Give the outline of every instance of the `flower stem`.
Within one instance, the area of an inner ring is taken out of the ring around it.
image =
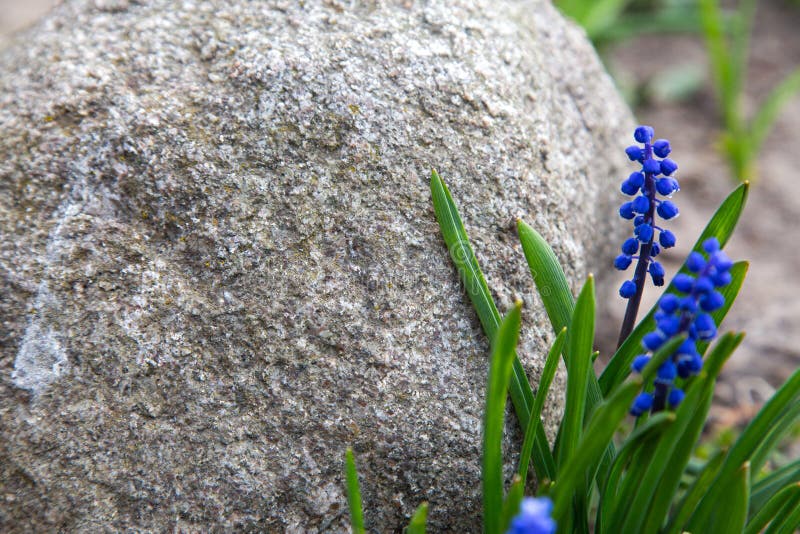
[[[621,346],[631,333],[635,325],[647,276],[647,272],[650,261],[651,252],[655,235],[655,231],[650,241],[642,245],[640,251],[633,279],[636,286],[636,293],[629,299],[620,332],[617,348]],[[645,173],[645,196],[650,200],[650,205],[644,222],[654,225],[656,205],[656,186],[655,179],[651,173]],[[645,160],[652,157],[652,147],[650,143],[645,143]]]

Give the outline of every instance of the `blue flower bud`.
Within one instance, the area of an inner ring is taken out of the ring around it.
[[[708,293],[714,290],[714,285],[710,278],[705,276],[700,276],[696,280],[694,288],[695,293],[699,294],[703,294]]]
[[[702,247],[704,251],[710,254],[716,252],[720,250],[720,244],[716,237],[712,237],[707,239],[703,242]]]
[[[660,320],[655,323],[658,329],[665,337],[669,338],[675,335],[679,332],[681,325],[681,321],[679,317],[675,316],[670,316]]]
[[[650,242],[653,237],[653,229],[651,225],[646,223],[644,223],[635,228],[634,233],[638,238],[640,242],[646,243]]]
[[[638,188],[642,187],[645,182],[645,177],[643,173],[639,172],[634,172],[629,175],[628,180]]]
[[[706,266],[706,262],[702,254],[693,251],[689,255],[687,259],[686,264],[689,270],[696,273],[702,270]]]
[[[701,312],[695,319],[693,325],[700,340],[711,340],[716,336],[717,330],[716,325],[713,319],[710,315]]]
[[[653,144],[653,150],[656,155],[661,158],[667,157],[671,151],[671,149],[669,141],[665,139],[657,139]]]
[[[673,388],[670,392],[668,398],[669,405],[673,408],[675,408],[681,403],[685,396],[683,390],[677,388]]]
[[[661,171],[661,166],[658,160],[650,158],[643,162],[643,171],[648,174],[655,175],[659,174]]]
[[[637,253],[640,245],[638,240],[635,238],[628,238],[623,244],[621,248],[622,252],[628,255],[632,255]]]
[[[656,189],[658,193],[664,196],[669,196],[679,189],[678,183],[675,179],[667,177],[663,177],[658,179],[656,183]]]
[[[619,270],[625,270],[629,267],[632,262],[632,259],[630,255],[621,254],[615,258],[614,263],[614,267]]]
[[[723,272],[732,269],[733,263],[724,252],[718,251],[711,254],[710,260],[715,266],[718,271]]]
[[[633,222],[634,226],[635,227],[639,226],[644,223],[646,219],[644,215],[638,215],[634,218]]]
[[[631,196],[637,194],[640,188],[640,187],[631,182],[628,178],[627,180],[623,181],[621,185],[621,191],[625,194]]]
[[[677,376],[677,371],[676,366],[671,360],[667,360],[659,367],[655,381],[658,383],[667,384],[671,384]]]
[[[711,292],[711,293],[701,296],[699,301],[701,309],[704,311],[709,312],[715,311],[723,306],[725,302],[723,295],[716,291]]]
[[[694,313],[698,310],[697,301],[691,296],[687,296],[681,300],[680,309],[690,313]]]
[[[641,373],[651,358],[645,354],[641,354],[634,358],[631,367],[634,372]]]
[[[666,200],[660,203],[657,208],[658,215],[664,219],[669,220],[675,217],[680,213],[676,205],[670,201]]]
[[[659,242],[663,248],[670,248],[676,245],[676,237],[671,231],[667,230],[661,230],[659,237]]]
[[[638,417],[651,409],[653,404],[653,396],[651,393],[643,392],[637,396],[630,410],[631,414]]]
[[[670,159],[666,158],[660,162],[660,172],[663,174],[668,176],[675,172],[678,168],[676,163]]]
[[[648,269],[652,276],[663,277],[665,273],[663,266],[657,261],[652,261]]]
[[[551,516],[553,504],[549,498],[545,497],[534,498],[527,497],[522,500],[519,513],[512,519],[506,534],[555,534],[557,526],[556,522]]]
[[[625,151],[628,157],[632,161],[642,161],[644,157],[645,153],[644,149],[638,146],[635,145],[627,147]]]
[[[619,290],[620,296],[627,299],[632,297],[636,294],[637,288],[636,284],[630,280],[626,280],[621,286]]]
[[[633,206],[632,202],[626,202],[620,206],[619,211],[620,216],[625,219],[629,220],[634,218],[635,214],[633,210]]]
[[[649,126],[642,125],[636,128],[634,132],[634,138],[637,142],[642,143],[649,143],[652,139],[654,135],[654,129]]]
[[[638,213],[642,214],[646,213],[649,209],[650,203],[649,199],[645,196],[637,196],[633,201],[633,210]]]
[[[658,332],[651,332],[642,337],[642,345],[647,349],[651,351],[655,351],[663,344],[665,340],[663,336]]]
[[[660,254],[661,250],[660,246],[656,243],[654,242],[651,247],[651,249],[650,256],[654,258]]]
[[[679,306],[679,299],[675,294],[668,293],[661,297],[658,305],[660,309],[667,313],[671,313],[677,310]]]
[[[687,274],[679,273],[674,277],[672,282],[677,290],[683,293],[689,293],[692,289],[695,281],[693,277]]]
[[[713,274],[711,278],[713,283],[715,287],[722,287],[728,285],[732,280],[732,275],[728,272],[719,272]]]

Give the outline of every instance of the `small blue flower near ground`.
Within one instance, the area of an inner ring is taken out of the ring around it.
[[[668,406],[674,408],[684,399],[684,392],[673,384],[677,378],[685,379],[698,373],[702,367],[702,358],[697,348],[697,343],[709,341],[717,336],[717,326],[710,313],[724,306],[726,300],[718,290],[731,282],[730,270],[733,263],[721,249],[717,238],[710,238],[703,243],[704,254],[692,251],[686,262],[686,266],[694,275],[678,273],[673,280],[673,286],[681,295],[667,293],[658,302],[658,310],[655,314],[656,330],[645,335],[642,340],[643,347],[649,352],[654,352],[672,337],[684,333],[689,337],[668,360],[658,369],[653,393],[643,393],[634,401],[630,413],[639,416],[650,410],[657,412]],[[650,355],[643,354],[636,357],[632,364],[632,371],[639,373],[650,360]]]
[[[640,298],[648,271],[655,286],[664,285],[664,270],[660,263],[654,260],[661,250],[675,246],[676,239],[673,233],[656,225],[656,215],[665,220],[674,219],[679,213],[678,208],[671,201],[658,198],[658,196],[669,197],[679,190],[679,182],[671,176],[678,168],[677,164],[667,157],[671,151],[669,141],[662,139],[653,141],[654,131],[650,126],[639,126],[634,133],[634,139],[645,146],[634,145],[627,148],[626,153],[631,161],[640,162],[642,169],[631,174],[621,185],[621,192],[635,198],[621,205],[619,212],[621,217],[634,222],[633,237],[626,240],[622,247],[622,254],[615,259],[614,266],[619,270],[627,270],[635,258],[637,263],[633,279],[624,282],[620,289],[620,295],[625,299]],[[658,232],[658,244],[654,241]]]
[[[519,514],[512,519],[510,527],[506,534],[552,534],[556,532],[556,523],[551,517],[553,505],[552,501],[546,497],[535,498],[527,497],[522,500]]]

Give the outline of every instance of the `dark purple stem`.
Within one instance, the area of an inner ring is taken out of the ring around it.
[[[629,299],[619,336],[617,348],[619,348],[628,337],[634,328],[646,280],[655,231],[654,229],[653,236],[649,242],[642,245],[640,251],[633,279],[636,286],[636,293]],[[650,200],[650,206],[644,221],[654,226],[656,191],[655,179],[651,173],[645,173],[645,196]],[[652,147],[650,143],[645,143],[645,149],[644,161],[652,157]]]

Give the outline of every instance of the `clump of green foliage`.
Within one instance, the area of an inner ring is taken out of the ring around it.
[[[521,530],[513,523],[520,509],[530,467],[538,480],[538,496],[552,500],[552,516],[562,533],[621,533],[655,532],[678,534],[685,531],[718,534],[770,532],[787,534],[800,525],[800,459],[771,472],[763,472],[769,457],[800,418],[800,371],[793,373],[728,449],[714,451],[707,459],[693,457],[707,419],[716,380],[723,365],[744,337],[742,333],[725,333],[712,346],[702,345],[705,363],[701,372],[681,384],[687,394],[677,409],[639,417],[621,441],[615,439],[636,397],[651,384],[660,365],[673,355],[686,336],[676,336],[657,349],[641,373],[631,373],[631,364],[641,350],[642,339],[656,327],[655,307],[639,322],[598,376],[592,366],[596,308],[593,276],[589,275],[576,299],[553,250],[533,228],[519,220],[518,231],[522,248],[555,336],[534,394],[516,351],[522,312],[520,301],[502,318],[494,303],[451,194],[435,171],[431,180],[432,201],[445,242],[492,347],[487,389],[483,439],[483,530],[488,533],[518,532],[539,533],[543,530]],[[697,253],[710,237],[725,246],[745,204],[748,187],[745,183],[730,194],[711,219],[693,249]],[[566,406],[555,444],[551,447],[545,435],[541,412],[560,359],[567,369]],[[511,400],[524,435],[519,464],[508,489],[504,482],[501,444],[507,393]],[[346,451],[347,484],[353,533],[366,532],[353,452]],[[717,325],[723,320],[740,289],[747,271],[747,262],[738,262],[731,267],[731,282],[721,290],[728,304],[711,313]],[[415,534],[424,532],[428,507],[424,502],[413,515],[406,531]],[[685,263],[680,273],[690,272]],[[665,292],[675,291],[671,283]]]

